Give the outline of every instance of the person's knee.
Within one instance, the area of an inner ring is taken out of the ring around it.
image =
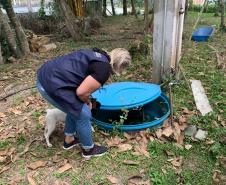
[[[92,116],[91,113],[90,109],[87,107],[89,106],[85,107],[87,106],[83,106],[83,107],[80,114],[79,118],[83,120],[90,120]]]

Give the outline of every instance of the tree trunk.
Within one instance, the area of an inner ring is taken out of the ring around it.
[[[58,0],[62,16],[63,16],[66,23],[67,28],[71,35],[74,40],[77,41],[81,38],[82,35],[76,23],[76,18],[71,9],[70,8],[70,7],[66,2],[65,0]]]
[[[224,17],[225,13],[225,7],[224,0],[220,0],[220,4],[221,18],[221,24],[220,25],[221,29],[225,29],[225,24],[224,19],[225,15]]]
[[[2,55],[1,48],[1,44],[0,46],[0,65],[5,63],[4,62]]]
[[[149,22],[149,26],[148,30],[150,30],[150,33],[153,33],[153,28],[154,24],[153,26],[154,20],[154,11],[152,15],[152,16]]]
[[[206,12],[207,14],[208,10],[209,1],[207,1],[204,11],[205,14]]]
[[[123,15],[127,15],[127,0],[123,0]]]
[[[187,17],[188,11],[189,6],[188,8],[189,4],[189,0],[186,0],[185,5],[185,14],[184,19],[188,18]]]
[[[144,15],[144,29],[145,33],[148,33],[149,23],[149,15],[148,17],[149,13],[148,4],[148,0],[144,0],[144,6],[145,10]]]
[[[106,16],[105,17],[107,16],[106,12],[107,8],[107,4],[106,0],[103,0],[103,9],[102,16]]]
[[[136,16],[137,19],[136,9],[135,8],[134,0],[131,0],[132,11],[131,14]]]
[[[31,52],[30,51],[30,50],[28,42],[24,31],[15,13],[13,9],[11,0],[7,0],[6,7],[6,11],[11,23],[13,26],[15,30],[17,39],[19,42],[22,53],[25,55]]]
[[[113,0],[110,0],[112,9],[112,14],[115,15],[116,15],[115,11],[114,4]]]
[[[215,11],[214,16],[217,16],[215,17],[219,16],[219,12],[220,4],[220,0],[216,0],[218,1],[215,1]]]
[[[18,47],[17,46],[16,40],[14,36],[13,32],[7,20],[7,19],[2,12],[1,7],[0,9],[0,26],[2,26],[4,33],[5,33],[7,42],[11,51],[16,58],[20,58],[21,56],[21,54]]]

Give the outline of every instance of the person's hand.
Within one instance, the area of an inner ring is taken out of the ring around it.
[[[89,102],[87,105],[89,106],[90,110],[92,110],[92,102]]]

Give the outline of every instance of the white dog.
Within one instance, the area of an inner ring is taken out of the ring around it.
[[[56,108],[52,109],[47,109],[47,113],[45,118],[46,122],[46,124],[44,134],[46,141],[48,147],[52,147],[52,145],[49,140],[51,134],[52,134],[56,127],[56,124],[59,122],[65,122],[66,116],[66,114],[60,110]]]
[[[52,145],[49,140],[51,134],[52,134],[56,127],[56,124],[59,122],[65,122],[66,117],[66,113],[65,113],[60,110],[56,108],[52,109],[47,109],[47,113],[45,118],[46,122],[46,124],[44,134],[46,141],[48,147],[52,147]],[[92,126],[92,130],[94,133],[94,130]]]

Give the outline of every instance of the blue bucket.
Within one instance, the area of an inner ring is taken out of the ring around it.
[[[209,27],[202,27],[195,30],[192,34],[192,40],[196,41],[197,42],[204,42],[208,40],[209,38],[210,37],[211,37],[214,31],[214,28],[211,26],[207,26]]]

